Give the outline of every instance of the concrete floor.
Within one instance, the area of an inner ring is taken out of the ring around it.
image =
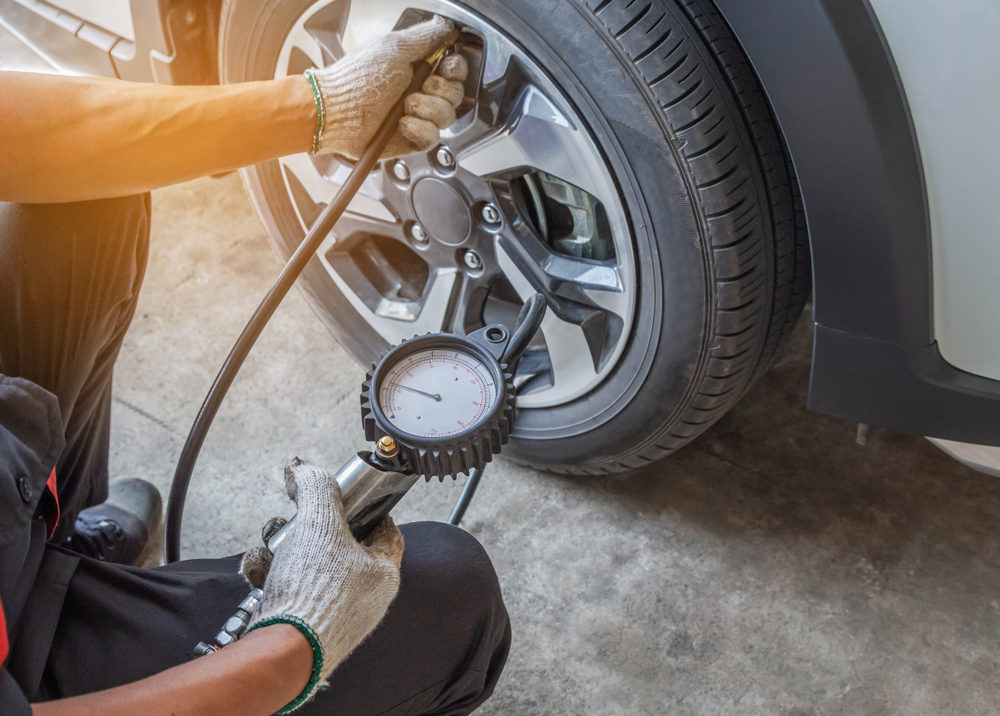
[[[811,326],[804,320],[784,355],[741,405],[696,442],[659,465],[616,478],[559,478],[503,461],[490,467],[464,526],[483,542],[496,564],[514,624],[514,651],[494,698],[480,712],[500,714],[913,713],[1000,713],[1000,681],[996,645],[1000,640],[1000,481],[954,463],[924,439],[876,430],[867,449],[854,443],[855,426],[804,410]],[[113,418],[113,474],[145,476],[165,490],[190,423],[227,350],[280,268],[235,176],[174,186],[154,193],[153,246],[141,306],[119,362]],[[249,358],[209,436],[191,490],[184,532],[185,556],[228,554],[254,543],[258,527],[269,515],[289,512],[274,470],[292,454],[335,468],[363,444],[356,400],[363,372],[324,330],[298,293],[292,292]],[[444,518],[461,484],[433,482],[414,489],[396,511],[401,520]]]
[[[464,526],[481,540],[495,562],[515,627],[509,665],[483,714],[1000,714],[1000,481],[960,466],[921,438],[876,430],[867,449],[854,444],[854,425],[804,411],[811,329],[805,320],[779,362],[734,411],[693,444],[660,464],[616,478],[559,478],[501,460],[490,467]],[[144,476],[166,492],[190,422],[234,339],[280,269],[235,176],[194,182],[154,192],[153,248],[140,307],[118,364],[113,420],[112,474]],[[324,330],[300,296],[293,292],[268,327],[231,391],[203,450],[191,489],[183,537],[185,557],[235,552],[256,543],[259,526],[268,516],[290,512],[275,470],[292,454],[335,468],[363,445],[356,398],[363,372]],[[414,489],[395,512],[400,521],[446,517],[461,484],[434,482]],[[0,67],[12,66],[3,37]]]

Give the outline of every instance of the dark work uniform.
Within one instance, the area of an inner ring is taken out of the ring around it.
[[[151,570],[109,564],[83,557],[53,545],[71,531],[77,511],[106,498],[112,369],[133,313],[146,264],[150,205],[147,196],[57,205],[0,204],[0,665],[0,715],[30,713],[29,703],[86,693],[138,680],[193,658],[191,651],[195,643],[213,636],[249,589],[237,571],[239,557],[185,561]],[[478,542],[464,531],[435,522],[401,526],[405,541],[400,592],[382,623],[330,677],[329,688],[299,711],[304,714],[465,714],[488,698],[505,663],[510,641],[509,622],[492,566]]]

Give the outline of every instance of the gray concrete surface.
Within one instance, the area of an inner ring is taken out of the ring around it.
[[[869,448],[855,446],[853,425],[804,411],[811,332],[806,320],[777,364],[736,409],[699,440],[659,465],[616,478],[559,478],[501,460],[489,468],[464,526],[481,540],[495,561],[514,624],[514,642],[508,667],[483,714],[1000,714],[1000,530],[1000,481],[959,466],[921,438],[875,430]],[[112,474],[144,476],[166,493],[189,424],[233,340],[280,268],[235,176],[194,182],[154,192],[153,247],[140,308],[119,361],[113,415]],[[289,513],[275,470],[292,454],[334,467],[362,445],[356,396],[363,373],[314,318],[300,295],[292,293],[249,358],[206,442],[191,489],[183,537],[185,556],[228,554],[255,543],[259,526],[269,515]],[[396,511],[401,520],[445,518],[461,485],[437,482],[415,488]],[[0,66],[10,67],[9,56],[0,36]]]
[[[854,444],[855,426],[804,411],[811,329],[804,320],[784,356],[741,405],[700,439],[661,464],[619,478],[555,478],[502,460],[489,468],[465,526],[484,543],[496,564],[512,616],[515,638],[508,668],[484,714],[1000,713],[1000,581],[1000,481],[959,466],[923,439],[876,430],[867,449]],[[189,423],[233,340],[280,268],[234,176],[168,188],[154,193],[153,249],[140,309],[119,361],[113,419],[113,474],[142,475],[166,490]],[[256,346],[208,438],[193,484],[185,523],[184,550],[187,557],[237,551],[254,542],[258,525],[271,515],[289,511],[274,470],[291,454],[335,467],[362,445],[356,398],[363,372],[324,330],[298,293],[292,293]],[[396,511],[402,520],[444,518],[461,484],[436,482],[415,489]]]

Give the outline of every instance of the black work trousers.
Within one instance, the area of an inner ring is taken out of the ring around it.
[[[0,204],[0,373],[29,379],[57,396],[67,445],[56,466],[63,517],[56,540],[70,531],[76,512],[107,497],[112,370],[133,313],[146,264],[151,202],[148,196],[54,205]],[[478,541],[460,529],[434,522],[402,526],[405,542],[400,591],[380,626],[331,675],[328,688],[300,711],[304,714],[466,714],[489,697],[504,665],[510,642],[510,625],[493,567]],[[67,591],[43,675],[32,675],[31,699],[51,699],[89,692],[133,681],[189,660],[194,643],[212,636],[248,591],[237,571],[238,556],[211,560],[190,560],[151,570],[114,565],[81,558]]]

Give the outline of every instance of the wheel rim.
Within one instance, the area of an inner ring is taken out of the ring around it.
[[[511,324],[524,300],[537,291],[545,296],[548,306],[541,328],[518,366],[519,408],[539,408],[565,404],[593,390],[611,373],[625,349],[635,313],[637,288],[633,241],[615,184],[597,145],[569,101],[527,53],[488,21],[464,8],[442,0],[319,1],[306,10],[293,25],[278,54],[274,74],[277,78],[331,62],[370,38],[390,30],[406,9],[443,14],[461,23],[473,37],[466,55],[472,57],[467,94],[455,125],[442,133],[442,144],[430,152],[381,163],[317,253],[324,269],[361,319],[388,345],[417,334],[445,330],[464,334],[494,320]],[[334,157],[299,154],[277,160],[288,201],[278,207],[257,195],[253,204],[265,212],[292,212],[303,232],[344,181],[350,166]],[[269,225],[290,226],[286,220]]]

